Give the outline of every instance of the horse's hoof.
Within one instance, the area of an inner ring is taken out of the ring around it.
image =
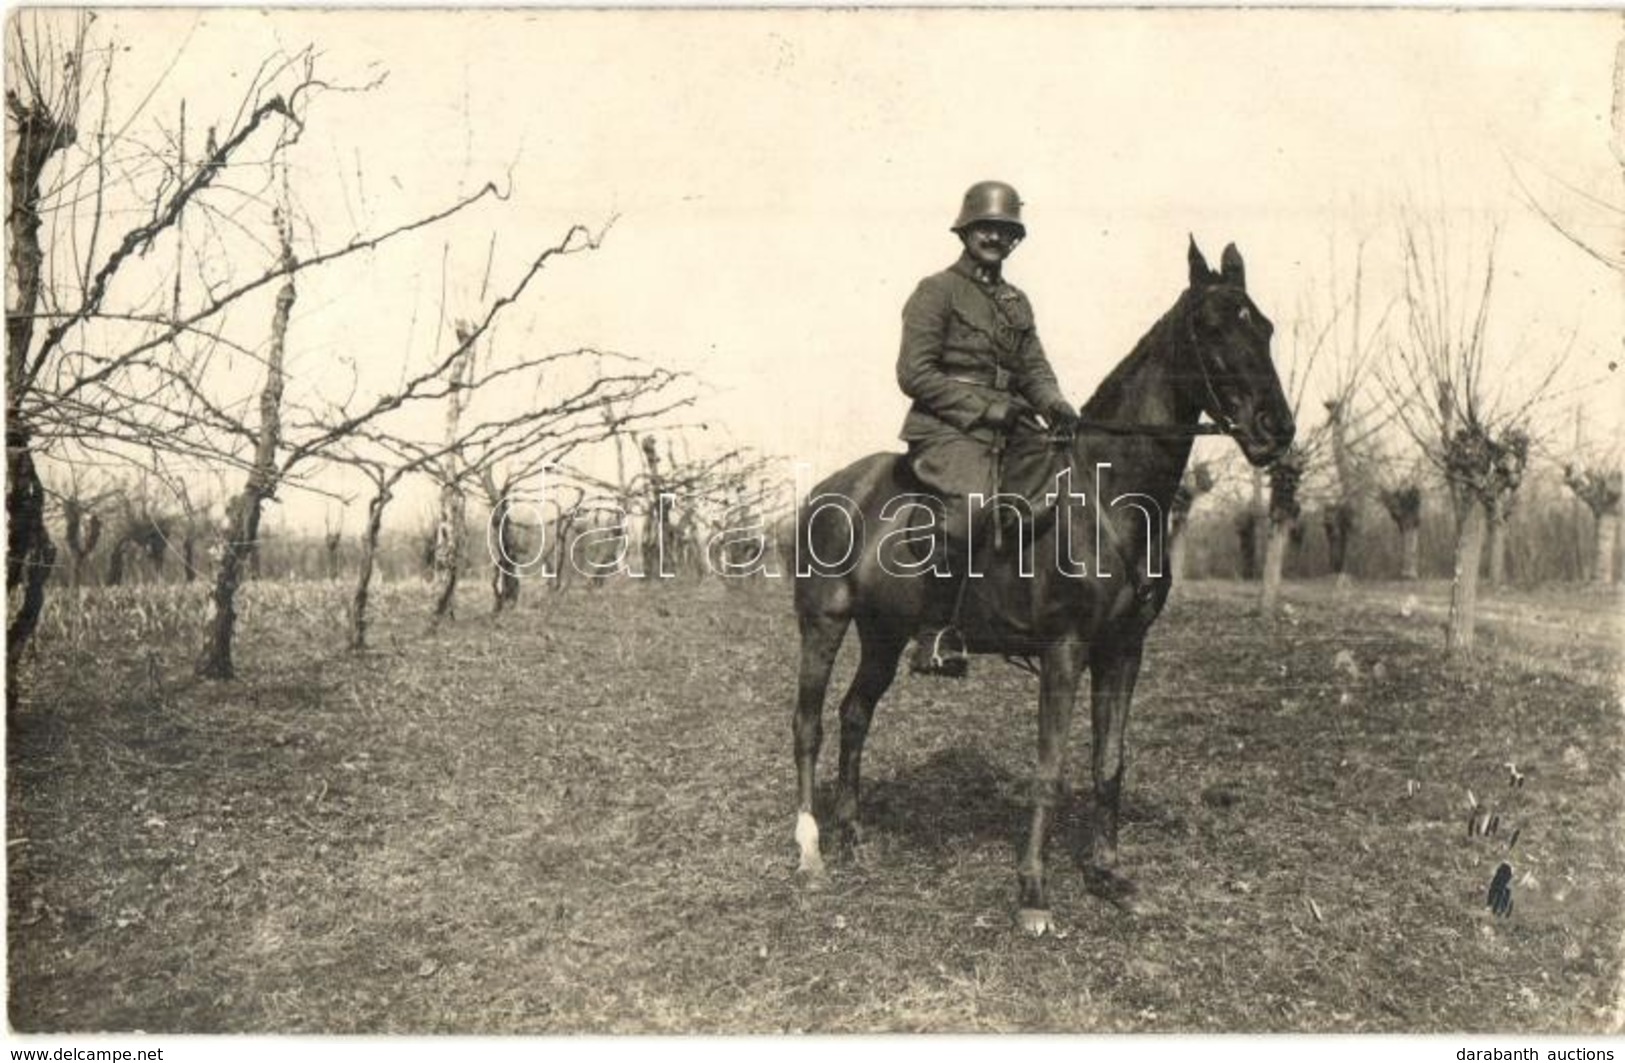
[[[828,876],[823,861],[819,858],[808,859],[804,857],[797,870],[797,878],[801,886],[808,891],[817,892],[825,888],[828,882]]]
[[[824,863],[820,852],[819,833],[815,818],[809,812],[800,812],[797,817],[795,836],[800,858],[798,872],[805,879],[821,879],[825,873]]]
[[[1144,914],[1150,910],[1140,897],[1137,886],[1129,879],[1108,868],[1096,867],[1086,869],[1084,877],[1087,890],[1092,894],[1105,900],[1127,913],[1133,915]]]
[[[1055,929],[1051,910],[1041,909],[1022,908],[1018,912],[1018,924],[1023,932],[1034,937],[1040,937],[1048,933],[1053,933]]]

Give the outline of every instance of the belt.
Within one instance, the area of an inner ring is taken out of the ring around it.
[[[969,376],[965,375],[949,375],[949,379],[963,383],[992,388],[1002,391],[1010,391],[1011,375],[1008,369],[1001,366],[995,368],[990,375]]]

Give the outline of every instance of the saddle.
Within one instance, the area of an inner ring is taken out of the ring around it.
[[[1015,535],[1030,540],[1048,528],[1055,518],[1056,504],[1048,497],[1056,492],[1057,477],[1070,465],[1070,437],[1023,426],[1009,436],[1000,452],[994,494],[1001,496],[1002,505],[988,505],[991,511],[987,529],[977,529],[976,557],[978,571],[1002,555],[1015,554]],[[938,509],[933,520],[935,531],[932,536],[910,536],[911,560],[923,565],[943,551],[942,509]],[[941,493],[915,473],[906,455],[897,455],[895,477],[909,492],[940,500]],[[918,530],[927,523],[925,516],[913,510],[901,527]]]
[[[983,573],[1005,564],[1014,565],[1022,552],[1032,553],[1035,539],[1055,521],[1057,478],[1070,464],[1070,437],[1022,425],[1006,438],[999,454],[995,494],[1001,497],[976,535],[973,558],[960,562]],[[957,571],[927,606],[924,629],[916,634],[917,647],[910,668],[917,673],[959,678],[967,673],[969,648],[959,625],[968,581],[965,571]],[[914,561],[922,566],[947,555],[944,530],[938,519],[931,536],[909,536],[905,540]],[[925,495],[937,497],[936,492],[914,473],[906,456],[898,456],[898,480]],[[904,525],[918,530],[927,522],[924,514],[917,514]],[[998,602],[983,600],[982,608],[999,611]]]

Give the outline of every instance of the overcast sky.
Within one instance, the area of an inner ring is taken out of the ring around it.
[[[185,95],[194,129],[214,110],[223,126],[265,56],[316,44],[326,78],[356,84],[389,74],[371,93],[323,96],[313,108],[292,181],[318,244],[405,219],[489,179],[512,184],[513,199],[373,261],[304,286],[289,344],[307,381],[352,358],[364,374],[398,375],[401,358],[426,356],[439,300],[442,245],[451,241],[452,296],[472,308],[488,244],[496,232],[495,284],[576,222],[616,221],[600,251],[559,263],[500,333],[497,343],[613,347],[701,373],[711,392],[707,413],[736,440],[828,470],[875,449],[891,447],[906,407],[893,378],[901,305],[920,278],[949,264],[959,250],[948,229],[966,185],[989,176],[1013,182],[1025,197],[1030,236],[1006,270],[1034,301],[1040,332],[1065,387],[1081,401],[1180,291],[1187,233],[1215,260],[1228,240],[1241,246],[1253,295],[1286,336],[1300,307],[1348,280],[1355,242],[1367,239],[1368,303],[1396,295],[1392,231],[1400,203],[1441,216],[1465,239],[1501,224],[1501,271],[1492,334],[1512,387],[1577,333],[1571,380],[1607,381],[1586,395],[1595,425],[1617,417],[1619,345],[1625,322],[1620,279],[1584,257],[1518,203],[1513,172],[1599,243],[1619,247],[1618,221],[1577,194],[1622,201],[1621,172],[1609,151],[1612,66],[1622,23],[1618,13],[877,11],[275,12],[240,10],[110,11],[96,31],[127,46],[115,68],[125,94],[152,91],[146,122],[170,118]]]

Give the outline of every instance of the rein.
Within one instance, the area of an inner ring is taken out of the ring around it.
[[[1188,425],[1147,424],[1105,421],[1077,420],[1072,427],[1072,434],[1095,434],[1125,437],[1166,438],[1190,438],[1208,435],[1233,435],[1236,426],[1222,413],[1213,413],[1220,423],[1207,422]],[[1210,369],[1187,315],[1185,323],[1186,338],[1202,376],[1203,386],[1210,411],[1220,411],[1222,407],[1215,389]]]
[[[1179,438],[1229,434],[1231,430],[1228,426],[1212,423],[1200,423],[1192,425],[1162,425],[1080,420],[1073,425],[1073,434],[1097,434],[1117,436],[1139,436],[1151,438]]]

